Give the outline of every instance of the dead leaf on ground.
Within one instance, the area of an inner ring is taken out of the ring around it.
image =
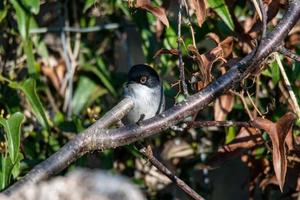
[[[157,7],[152,5],[150,0],[136,0],[135,6],[134,4],[133,7],[140,8],[146,10],[150,12],[160,20],[164,25],[168,27],[169,26],[169,22],[166,15],[165,9],[161,7]],[[134,1],[128,1],[129,5],[132,6],[132,2]]]
[[[283,116],[275,123],[267,119],[259,118],[255,119],[252,123],[256,128],[259,128],[265,130],[269,135],[271,139],[272,145],[272,147],[273,165],[277,181],[282,192],[283,188],[287,169],[287,159],[285,147],[286,138],[288,134],[291,130],[295,119],[296,119],[296,115],[292,112],[288,112]]]

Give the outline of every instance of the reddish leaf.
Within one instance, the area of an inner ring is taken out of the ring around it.
[[[150,12],[160,20],[164,25],[169,26],[169,22],[166,15],[165,9],[161,7],[156,7],[152,5],[150,0],[137,0],[135,6],[135,7],[144,9]]]
[[[219,36],[217,34],[210,32],[212,33],[209,33],[205,36],[209,38],[217,44],[217,45],[221,42]]]
[[[219,149],[218,152],[231,152],[240,149],[249,149],[257,145],[262,143],[262,139],[260,134],[258,130],[255,128],[248,128],[242,127],[239,132],[235,139],[228,144]]]
[[[230,94],[225,94],[227,95],[223,95],[218,98],[217,99],[214,104],[214,117],[215,121],[223,121],[225,120],[228,113],[232,110],[234,103],[234,96]]]
[[[211,70],[212,66],[216,61],[220,60],[224,62],[227,62],[224,58],[229,56],[232,52],[233,38],[231,37],[226,38],[223,42],[219,42],[219,37],[213,33],[208,34],[208,35],[211,39],[217,43],[217,47],[216,47],[209,51],[204,54],[199,54],[198,49],[197,49],[192,45],[188,45],[188,49],[193,56],[194,57],[192,57],[197,64],[199,68],[200,73],[194,73],[194,75],[197,75],[197,79],[201,81],[205,87],[211,80],[212,75],[211,74]]]
[[[155,53],[154,58],[155,58],[163,54],[178,55],[178,50],[176,49],[160,49]]]
[[[204,54],[200,55],[198,51],[193,45],[189,45],[188,48],[188,49],[191,53],[192,54],[194,59],[199,67],[200,72],[199,77],[204,83],[204,87],[205,86],[211,81],[211,68],[214,62],[221,58],[222,54],[222,50],[219,46]]]
[[[206,15],[206,1],[204,0],[192,0],[193,6],[194,7],[197,19],[198,25],[201,27],[204,21],[205,21]]]
[[[220,45],[223,51],[223,57],[226,58],[230,55],[232,54],[233,42],[233,37],[228,37],[220,43],[219,42],[219,47]]]
[[[213,168],[217,167],[223,164],[228,161],[240,156],[246,151],[262,143],[262,139],[260,134],[258,130],[254,128],[244,128],[243,126],[238,134],[234,140],[228,144],[219,148],[218,152],[209,158],[207,162],[206,163],[206,167]]]
[[[295,150],[294,149],[294,142],[292,130],[292,126],[289,130],[285,140],[285,142],[287,145],[289,151]]]
[[[282,117],[275,123],[271,122],[271,121],[266,119],[258,118],[253,121],[253,125],[258,128],[260,128],[264,130],[268,133],[270,137],[272,142],[273,164],[274,169],[277,181],[282,192],[284,186],[286,173],[287,169],[287,160],[286,156],[285,143],[286,137],[291,130],[292,128],[293,123],[297,116],[293,113],[289,112]]]

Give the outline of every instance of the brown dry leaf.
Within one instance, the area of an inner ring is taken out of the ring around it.
[[[159,19],[162,23],[168,27],[169,26],[169,22],[166,15],[165,9],[161,7],[156,7],[152,5],[150,0],[136,0],[136,3],[134,7],[139,8],[145,9],[146,10],[150,12]]]
[[[213,41],[217,43],[217,47],[216,47],[209,51],[203,54],[199,53],[197,47],[196,49],[193,45],[189,45],[188,48],[189,51],[192,55],[192,57],[197,64],[199,68],[200,73],[197,73],[197,79],[201,81],[203,83],[203,87],[207,85],[211,80],[212,76],[211,74],[211,70],[212,66],[216,61],[221,60],[222,62],[226,62],[225,58],[229,56],[232,52],[233,38],[231,37],[226,38],[223,42],[219,42],[219,38],[216,34],[212,33],[208,34],[208,35]]]
[[[155,58],[163,54],[178,55],[179,55],[178,50],[179,49],[160,49],[155,53],[154,58]]]
[[[265,178],[261,181],[261,182],[259,186],[262,190],[265,190],[267,186],[271,184],[276,185],[278,184],[278,182],[276,178],[276,176],[269,176]]]
[[[260,134],[258,130],[254,128],[246,128],[242,127],[240,131],[234,140],[228,144],[223,146],[219,148],[218,152],[209,158],[206,164],[209,168],[214,168],[219,166],[223,164],[228,161],[240,156],[246,151],[256,146],[257,145],[262,144],[263,141]]]
[[[287,146],[289,151],[295,150],[294,149],[294,140],[292,130],[292,125],[291,128],[290,128],[286,137],[285,142]]]
[[[209,33],[205,36],[209,38],[217,44],[219,44],[221,42],[219,36],[216,34],[212,32],[210,33]]]
[[[288,112],[283,116],[275,123],[271,122],[270,120],[259,118],[255,119],[252,123],[255,127],[265,130],[269,135],[271,139],[272,143],[272,147],[273,165],[277,181],[282,192],[284,186],[286,173],[287,169],[287,160],[285,147],[285,143],[286,137],[291,129],[295,119],[296,119],[296,115],[292,112]]]
[[[218,98],[217,99],[214,104],[214,117],[215,121],[224,121],[226,118],[228,113],[232,110],[234,103],[234,96],[230,94],[227,94],[223,95]]]
[[[42,63],[42,67],[41,68],[42,72],[45,76],[49,78],[53,85],[56,90],[63,96],[63,93],[61,93],[61,88],[63,79],[64,79],[66,67],[64,62],[65,61],[61,60],[53,67],[47,66],[46,64]]]
[[[229,57],[232,53],[233,45],[233,37],[227,37],[226,39],[219,43],[219,46],[222,48],[223,52],[223,57],[225,58]]]
[[[206,15],[206,0],[192,0],[193,8],[194,8],[197,19],[198,25],[201,27],[204,21],[205,21]]]
[[[190,52],[194,57],[194,59],[199,67],[200,73],[200,75],[199,73],[201,79],[204,83],[204,87],[205,86],[211,81],[211,68],[214,62],[215,62],[220,59],[222,59],[222,48],[218,46],[206,53],[200,55],[198,51],[193,45],[190,45],[189,44],[188,49]]]
[[[235,139],[228,144],[219,149],[218,152],[223,152],[223,153],[227,152],[231,152],[240,149],[249,149],[257,145],[262,143],[262,141],[263,141],[259,132],[256,128],[250,128],[242,127],[237,135]]]

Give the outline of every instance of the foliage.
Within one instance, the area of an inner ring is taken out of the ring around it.
[[[82,130],[90,125],[118,102],[122,96],[122,86],[126,80],[126,73],[133,64],[148,63],[156,69],[163,79],[168,108],[176,102],[184,100],[179,83],[178,56],[178,43],[180,41],[189,93],[193,94],[200,90],[217,77],[225,73],[238,59],[243,57],[253,50],[253,41],[260,42],[261,22],[251,1],[197,0],[189,0],[182,10],[181,37],[178,39],[178,13],[179,5],[170,0],[162,1],[139,0],[135,1],[111,0],[106,1],[92,0],[67,1],[11,0],[2,0],[0,4],[0,83],[1,164],[0,177],[1,189],[5,188],[24,174],[35,165],[51,155]],[[226,186],[228,180],[224,183],[218,170],[202,170],[203,166],[217,167],[229,174],[235,174],[234,170],[226,169],[225,161],[235,160],[238,171],[242,172],[247,181],[242,183],[233,178],[235,190],[241,191],[240,185],[244,185],[247,191],[245,195],[254,197],[254,191],[258,191],[256,195],[272,199],[296,195],[300,187],[296,187],[291,184],[293,179],[285,176],[285,172],[299,174],[299,158],[296,150],[299,144],[299,118],[290,136],[287,131],[290,127],[285,127],[284,131],[279,131],[282,124],[289,124],[294,119],[283,117],[287,112],[295,110],[295,103],[290,100],[288,90],[282,78],[278,62],[271,56],[264,64],[261,71],[253,72],[254,76],[247,79],[233,91],[218,98],[213,105],[206,108],[193,118],[194,120],[245,121],[256,119],[261,132],[238,127],[191,128],[181,133],[171,131],[151,139],[151,144],[159,159],[164,161],[189,185],[208,198],[217,193],[220,183]],[[151,199],[171,199],[174,194],[167,186],[169,182],[161,175],[155,177],[156,169],[148,166],[128,147],[90,154],[78,160],[69,169],[79,166],[108,169],[128,175],[139,186],[148,188],[147,196]],[[287,58],[280,57],[299,103],[300,88],[300,64]],[[273,0],[268,2],[270,22],[268,28],[274,27],[280,18],[285,2]],[[286,39],[285,46],[299,53],[299,33],[296,29]],[[284,146],[286,137],[293,140],[294,150],[288,152]],[[285,179],[284,194],[279,193],[278,183],[272,178],[277,176],[281,190]],[[251,136],[256,138],[255,142],[239,140]],[[221,195],[235,198],[241,193],[235,195],[225,192]],[[273,164],[276,160],[282,165],[274,169]],[[264,118],[268,121],[261,125]]]

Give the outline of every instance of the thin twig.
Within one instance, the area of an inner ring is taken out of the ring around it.
[[[181,48],[181,41],[182,43],[181,34],[181,30],[182,16],[181,11],[182,13],[183,0],[179,0],[180,4],[179,2],[178,20],[178,28],[177,39],[178,47],[179,65],[180,77],[181,83],[181,87],[183,91],[184,96],[187,97],[189,96],[187,86],[185,80],[184,64],[183,62]]]
[[[70,73],[72,68],[72,64],[71,59],[69,56],[68,49],[68,40],[65,32],[61,32],[61,37],[63,52],[66,64],[67,70],[67,72],[62,83],[62,88],[66,88],[65,93],[64,101],[63,110],[68,113],[69,107],[70,104],[69,104],[71,97],[72,94],[70,93],[69,86]],[[66,22],[68,25],[68,9],[66,3],[67,5],[68,0],[66,0],[65,4],[64,5],[64,12],[61,18],[61,24],[64,25],[65,25]],[[61,7],[63,7],[62,5]]]
[[[250,122],[231,121],[192,121],[187,123],[187,127],[189,128],[194,127],[192,128],[206,127],[210,127],[214,126],[219,127],[230,127],[234,126],[241,127],[253,127]]]
[[[282,63],[278,54],[279,53],[275,53],[275,58],[277,62],[283,78],[285,84],[291,98],[293,102],[294,106],[296,110],[295,111],[298,117],[299,119],[300,117],[300,109],[299,105],[297,101],[297,99],[293,91],[289,80],[285,71]]]
[[[189,26],[192,38],[192,42],[194,47],[196,48],[195,34],[192,24],[191,15],[190,17],[188,5],[186,1],[187,0],[183,0],[186,11],[186,16],[187,14],[189,22],[188,26]]]
[[[258,109],[256,105],[253,101],[251,96],[247,90],[246,89],[246,93],[252,105],[257,112],[260,116],[263,116],[259,109]]]
[[[278,86],[284,97],[288,102],[288,103],[294,111],[296,109],[293,103],[293,102],[289,96],[289,94],[286,90],[284,86],[282,81],[279,81]]]
[[[258,3],[257,0],[252,0],[253,3],[256,10],[257,12],[258,10],[257,14],[258,14],[260,19],[262,19],[262,13],[260,12],[260,8]]]
[[[202,197],[197,193],[188,185],[174,174],[158,160],[153,156],[153,153],[149,145],[147,148],[145,147],[140,150],[140,151],[150,162],[155,167],[166,176],[182,190],[191,197],[196,200],[204,200],[204,198]]]
[[[30,29],[29,32],[31,34],[39,34],[53,32],[68,32],[81,33],[85,33],[96,32],[104,30],[112,30],[117,29],[121,27],[118,23],[110,23],[108,24],[98,25],[93,27],[89,27],[85,28],[81,27],[71,27],[67,26],[57,27],[50,27],[34,28]]]
[[[300,62],[300,56],[290,50],[285,48],[286,47],[281,46],[278,48],[278,52],[296,61]]]
[[[258,74],[256,78],[256,82],[255,80],[256,85],[256,89],[254,90],[256,90],[255,95],[255,105],[258,105],[259,101],[259,97],[260,83],[260,74]],[[254,113],[254,118],[256,118],[257,117],[257,113]]]
[[[246,110],[248,114],[248,115],[252,121],[254,118],[255,117],[253,117],[251,112],[245,99],[243,93],[245,91],[243,91],[240,93],[232,91],[232,93],[238,96],[241,100],[244,106],[244,107]]]

